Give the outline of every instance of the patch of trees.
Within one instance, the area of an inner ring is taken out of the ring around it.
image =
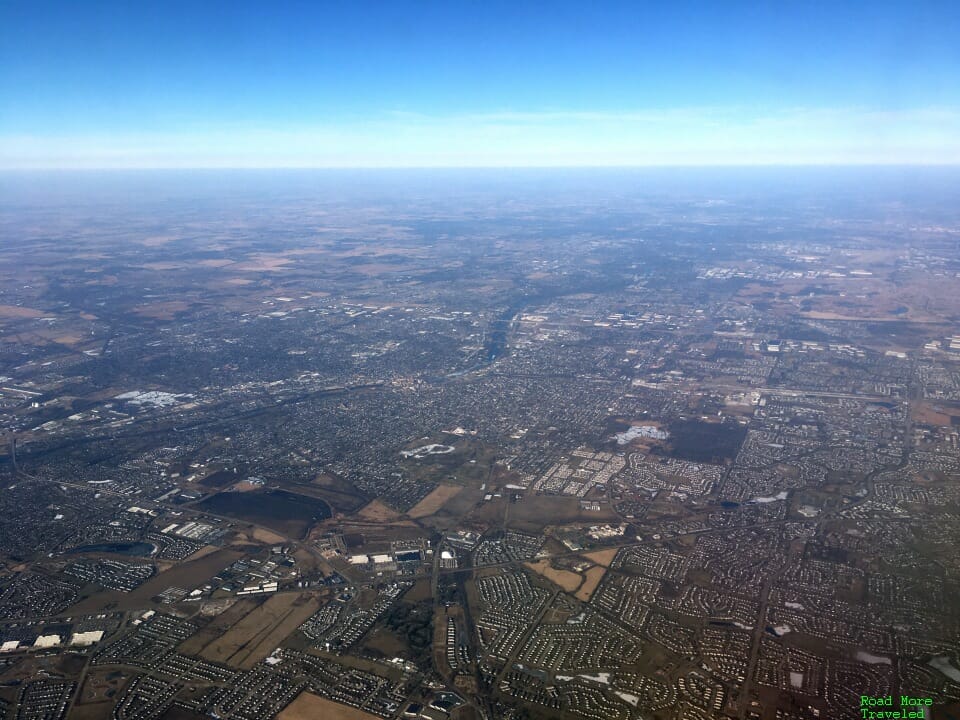
[[[427,603],[414,604],[406,603],[397,603],[385,617],[385,625],[393,632],[406,639],[412,653],[416,659],[429,658],[433,636],[433,609],[431,604]]]

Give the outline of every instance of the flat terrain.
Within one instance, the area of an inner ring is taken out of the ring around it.
[[[286,708],[277,716],[278,720],[379,720],[378,716],[327,699],[308,692],[303,692]]]
[[[934,718],[956,701],[960,506],[960,173],[945,170],[923,177],[873,168],[855,173],[781,168],[776,173],[690,174],[676,193],[647,173],[509,175],[373,174],[200,173],[207,179],[106,173],[123,191],[38,192],[0,177],[0,225],[15,239],[0,248],[0,413],[0,642],[0,715],[40,718],[37,698],[73,697],[67,717],[89,720],[134,714],[156,697],[161,720],[227,717],[375,720],[357,708],[455,701],[424,681],[435,677],[468,701],[450,719],[508,716],[537,720],[723,718],[856,720],[860,694],[934,697]],[[30,648],[36,637],[104,630],[90,651]],[[223,663],[239,679],[219,681],[194,661]],[[277,594],[238,594],[262,583],[277,583]],[[311,689],[288,707],[291,680]],[[349,562],[351,555],[387,556],[379,562]],[[279,647],[282,662],[263,663]]]
[[[318,609],[319,603],[315,596],[305,594],[283,593],[269,596],[267,600],[243,616],[226,632],[212,640],[196,654],[211,661],[223,663],[242,669],[250,669],[269,655],[281,642]]]
[[[212,621],[182,643],[178,648],[179,652],[189,655],[199,655],[209,645],[213,643],[258,606],[258,600],[251,598],[236,599],[232,605],[216,616]]]
[[[593,593],[599,585],[607,569],[599,565],[586,570],[584,574],[585,578],[583,583],[574,595],[579,600],[586,602],[592,597]]]
[[[202,584],[213,575],[244,555],[242,551],[235,549],[221,549],[199,558],[178,564],[154,576],[129,593],[110,591],[99,592],[72,607],[70,611],[81,614],[100,612],[107,607],[122,609],[133,609],[152,605],[151,600],[168,588],[175,587],[190,590]]]
[[[396,511],[386,506],[382,501],[375,499],[363,507],[356,513],[356,517],[361,520],[376,522],[389,522],[394,521],[400,518],[400,514]]]
[[[462,492],[464,488],[456,485],[440,485],[429,494],[409,511],[408,514],[411,518],[421,518],[434,514],[448,502],[454,498]]]
[[[259,490],[250,492],[221,492],[202,501],[198,506],[211,512],[232,517],[266,526],[289,537],[303,537],[314,523],[330,517],[331,510],[328,504],[322,500],[282,490]]]
[[[612,549],[601,550],[583,554],[583,557],[604,567],[608,567],[618,552],[618,548],[610,548]]]
[[[550,559],[545,559],[537,562],[529,562],[524,564],[530,569],[553,582],[562,588],[566,592],[575,592],[584,580],[582,576],[572,571],[559,569],[552,567]]]

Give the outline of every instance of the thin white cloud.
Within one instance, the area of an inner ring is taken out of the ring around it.
[[[794,108],[781,110],[707,107],[593,112],[550,110],[540,112],[502,111],[453,115],[392,111],[361,120],[275,128],[249,127],[196,127],[153,133],[0,136],[0,168],[125,167],[327,167],[661,165],[760,164],[960,164],[960,111],[952,108],[923,108],[890,110],[863,108]]]

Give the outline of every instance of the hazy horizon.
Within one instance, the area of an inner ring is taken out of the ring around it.
[[[520,167],[877,164],[960,164],[960,6],[948,2],[872,3],[789,7],[757,2],[692,2],[645,6],[622,2],[527,4],[491,2],[480,5],[434,3],[294,4],[267,8],[255,3],[169,3],[150,8],[105,0],[93,3],[5,2],[0,13],[0,168],[149,168]]]

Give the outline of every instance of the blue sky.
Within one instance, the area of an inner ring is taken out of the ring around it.
[[[0,167],[227,167],[675,165],[810,163],[960,163],[960,3],[912,1],[696,2],[387,2],[130,2],[0,0]]]

